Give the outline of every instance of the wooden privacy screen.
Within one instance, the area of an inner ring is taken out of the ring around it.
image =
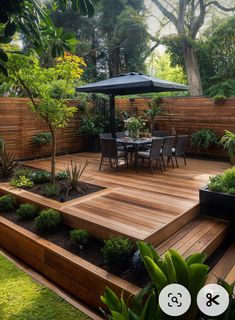
[[[165,106],[166,113],[158,117],[157,128],[165,131],[170,132],[173,126],[178,134],[186,133],[190,135],[196,130],[204,128],[209,128],[213,130],[221,137],[226,129],[235,132],[235,98],[227,98],[224,104],[218,105],[214,104],[213,99],[201,97],[179,97],[177,98],[163,98],[163,102]],[[51,154],[49,146],[43,150],[34,146],[32,142],[32,138],[37,132],[48,131],[45,125],[39,120],[35,114],[30,111],[29,99],[25,98],[0,98],[0,137],[4,139],[8,150],[13,153],[16,157],[21,159]],[[80,135],[78,131],[80,115],[78,111],[66,128],[57,132],[57,149],[58,153],[71,153],[86,150],[89,142],[87,135]],[[148,107],[148,103],[149,99],[116,99],[116,107],[118,111],[128,111],[135,115],[142,115],[144,110]],[[214,154],[225,154],[223,149],[209,150]],[[78,101],[73,100],[70,105],[77,105]]]
[[[33,136],[37,133],[45,131],[49,131],[46,126],[30,109],[30,100],[27,98],[0,98],[0,138],[3,138],[8,151],[14,154],[16,158],[20,159],[50,155],[50,147],[43,148],[35,147],[32,141]],[[79,127],[79,120],[80,116],[78,111],[66,128],[57,130],[57,153],[68,152],[77,152],[85,150],[88,142],[88,137],[85,135],[80,135],[78,131]],[[72,101],[70,105],[77,105],[79,101]]]

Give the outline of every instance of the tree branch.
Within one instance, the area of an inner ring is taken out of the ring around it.
[[[228,8],[223,6],[217,1],[211,1],[209,2],[204,6],[207,7],[211,5],[214,5],[220,9],[220,10],[228,12],[231,11],[235,11],[235,7],[231,8]]]
[[[198,17],[192,27],[191,34],[192,38],[195,39],[198,32],[200,28],[203,24],[205,19],[206,9],[204,2],[204,0],[199,0],[200,8],[200,13]]]
[[[177,26],[177,18],[168,10],[167,9],[167,8],[163,6],[159,0],[152,0],[152,1],[159,9],[164,15],[165,16],[175,25],[176,28]]]
[[[186,5],[186,1],[184,0],[180,0],[179,3],[179,7],[178,20],[177,29],[179,33],[180,34],[184,33],[184,23],[185,17]]]

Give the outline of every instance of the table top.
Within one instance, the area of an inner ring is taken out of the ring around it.
[[[154,138],[154,137],[152,138],[141,138],[137,139],[125,138],[118,138],[117,141],[118,143],[125,144],[139,145],[146,144],[150,144]]]

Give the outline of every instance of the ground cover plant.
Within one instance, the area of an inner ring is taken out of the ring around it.
[[[11,262],[1,255],[0,256],[0,288],[1,286],[0,295],[0,319],[9,320],[61,320],[61,315],[63,315],[63,320],[89,320],[90,318],[85,315],[80,311],[69,304],[55,294],[55,293],[36,282],[31,279],[32,278],[19,269]]]
[[[235,194],[235,167],[232,168],[227,170],[222,174],[210,177],[210,180],[208,185],[208,189],[212,191],[224,192],[225,193]]]

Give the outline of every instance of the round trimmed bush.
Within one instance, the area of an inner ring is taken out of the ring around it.
[[[15,197],[11,195],[4,195],[0,197],[0,210],[5,211],[10,211],[15,209],[16,201]]]
[[[34,218],[37,214],[38,213],[38,209],[35,205],[28,203],[24,203],[26,204],[21,204],[19,208],[16,210],[17,214],[20,219],[25,219],[25,220]]]
[[[90,236],[87,230],[77,229],[70,231],[70,239],[78,246],[82,247],[86,245],[88,243]]]
[[[62,218],[61,214],[57,211],[53,209],[45,209],[40,212],[39,216],[35,218],[35,220],[36,228],[42,232],[50,232],[55,230],[56,229],[57,229],[61,222]]]
[[[105,244],[101,251],[103,255],[105,265],[112,271],[119,273],[120,273],[126,270],[130,267],[131,257],[133,249],[133,245],[131,241],[128,239],[123,238],[119,237],[114,237],[112,238],[104,241]]]

